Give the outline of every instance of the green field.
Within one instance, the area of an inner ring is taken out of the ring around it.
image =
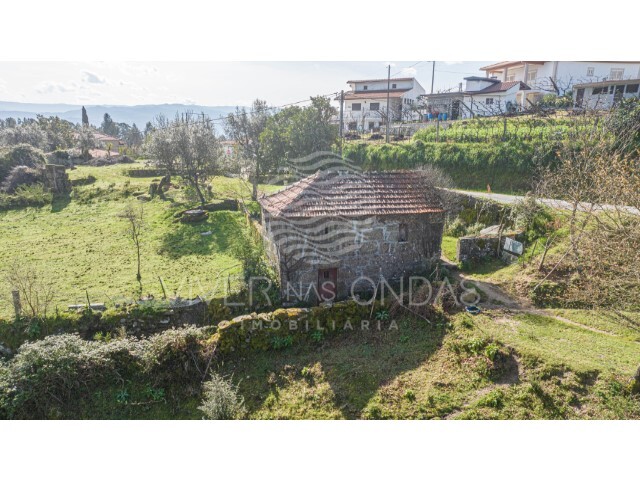
[[[131,298],[137,290],[135,252],[126,233],[126,225],[119,215],[130,201],[143,204],[146,225],[142,239],[142,277],[144,294],[150,293],[158,298],[162,293],[159,277],[163,280],[167,293],[189,298],[199,294],[221,294],[230,280],[232,289],[238,287],[241,261],[236,252],[238,246],[246,240],[246,220],[241,212],[224,211],[212,212],[206,222],[191,225],[175,222],[173,214],[188,207],[180,190],[171,190],[166,201],[157,198],[143,203],[131,195],[138,190],[146,192],[153,178],[131,178],[123,173],[129,168],[141,168],[139,164],[102,167],[79,167],[69,172],[72,180],[94,176],[97,180],[92,184],[75,187],[70,199],[57,201],[51,206],[0,212],[0,263],[2,271],[12,259],[24,260],[35,266],[44,279],[55,286],[54,305],[66,309],[67,304],[86,303],[87,290],[91,301],[112,304],[122,297]],[[218,198],[248,197],[250,190],[237,179],[215,177],[212,182],[214,196]],[[10,288],[3,275],[0,279],[0,318],[9,318],[13,310],[10,300]],[[202,232],[212,232],[203,237]]]

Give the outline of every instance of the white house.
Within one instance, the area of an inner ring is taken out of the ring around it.
[[[414,108],[417,103],[418,98],[426,92],[415,78],[406,78],[379,79],[363,80],[349,80],[350,91],[346,92],[344,98],[344,126],[345,130],[374,131],[386,123],[387,103],[387,97],[389,97],[389,116],[391,121],[413,120],[421,118]]]
[[[465,88],[455,92],[448,92],[424,95],[427,112],[433,115],[446,114],[448,119],[469,118],[475,116],[487,116],[516,111],[525,99],[531,89],[528,85],[519,80],[509,81],[502,81],[495,78],[473,76],[464,78],[466,82]]]
[[[606,109],[610,108],[617,102],[623,99],[640,96],[640,78],[625,80],[610,80],[598,82],[584,83],[573,85],[573,94],[574,106],[579,107],[593,109]]]
[[[527,93],[526,98],[534,102],[546,94],[563,94],[571,91],[574,84],[614,80],[636,79],[640,77],[640,61],[615,61],[611,62],[603,61],[504,61],[480,68],[489,78],[494,77],[504,82],[521,81],[531,87],[531,91]]]

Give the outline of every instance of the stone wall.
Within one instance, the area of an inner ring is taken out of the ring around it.
[[[46,164],[45,167],[45,187],[55,195],[65,195],[71,193],[72,187],[70,180],[66,171],[66,167],[62,165]]]
[[[176,328],[188,325],[201,326],[205,326],[210,324],[207,309],[207,302],[199,300],[187,301],[184,305],[178,306],[174,306],[161,313],[155,313],[146,317],[143,315],[125,315],[117,321],[116,327],[125,327],[127,333],[138,336],[157,333],[172,328]]]
[[[498,236],[493,235],[460,237],[458,240],[457,249],[457,259],[461,262],[470,262],[482,260],[489,258],[500,258],[507,263],[512,263],[518,261],[519,255],[504,250],[505,244],[507,238],[522,240],[521,234],[515,233],[507,233],[500,238],[500,249],[498,252]]]
[[[274,230],[275,223],[267,216],[263,217],[265,235],[269,244],[278,243],[277,254],[284,297],[289,283],[299,293],[301,286],[305,292],[311,287],[317,288],[319,270],[337,268],[337,298],[345,298],[350,295],[352,286],[357,279],[365,277],[377,282],[380,276],[391,283],[416,273],[422,273],[432,263],[440,258],[443,227],[443,214],[422,214],[417,215],[393,215],[351,219],[338,241],[331,231],[322,229],[323,221],[327,228],[336,228],[337,219],[327,218],[310,226],[309,219],[292,220],[286,227],[291,240]],[[370,291],[375,287],[371,282],[360,280],[355,285],[354,291]],[[400,238],[401,224],[406,233],[406,238]],[[289,253],[293,250],[302,253],[299,257]]]
[[[462,237],[458,239],[457,248],[457,257],[458,261],[465,263],[465,262],[476,261],[491,257],[497,257],[498,245],[499,240],[497,236],[471,236],[467,237]],[[501,243],[501,247],[504,243],[504,237]]]

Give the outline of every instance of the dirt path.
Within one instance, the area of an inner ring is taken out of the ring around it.
[[[483,280],[478,279],[470,275],[459,272],[454,272],[454,276],[459,280],[471,282],[485,294],[486,300],[483,299],[480,303],[481,307],[486,310],[505,309],[547,317],[569,325],[593,332],[611,336],[617,336],[616,334],[602,330],[576,322],[561,316],[556,315],[542,309],[534,307],[528,299],[512,296],[507,293],[497,284]]]

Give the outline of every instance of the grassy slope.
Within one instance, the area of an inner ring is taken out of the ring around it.
[[[69,172],[72,179],[83,178],[92,175],[98,179],[94,184],[79,187],[70,201],[59,201],[51,207],[4,212],[0,213],[0,266],[17,256],[34,263],[56,286],[55,303],[63,307],[71,303],[86,303],[85,289],[89,290],[92,302],[108,302],[120,296],[131,296],[136,289],[134,252],[125,231],[125,224],[118,216],[129,202],[139,202],[132,197],[124,198],[123,189],[146,191],[152,178],[130,178],[122,173],[132,165],[118,165],[106,167],[80,167]],[[185,297],[211,291],[219,293],[225,288],[227,275],[240,274],[240,260],[234,255],[234,245],[244,240],[245,222],[241,212],[212,212],[207,222],[195,225],[186,225],[173,222],[173,214],[186,206],[180,203],[180,194],[177,190],[173,195],[179,203],[173,203],[157,199],[144,204],[147,227],[143,234],[142,271],[144,290],[157,296],[163,293],[157,277],[162,277],[169,294],[177,290]],[[239,180],[217,177],[213,181],[214,194],[219,197],[244,196],[247,192]],[[0,277],[0,318],[10,316],[12,311],[8,286]],[[99,187],[103,192],[91,200],[86,200]],[[212,231],[208,237],[199,234],[206,231]],[[232,287],[238,284],[232,278]],[[78,198],[84,198],[86,203],[82,203]]]
[[[221,366],[221,370],[239,384],[251,418],[532,418],[598,418],[639,417],[640,403],[618,392],[636,368],[640,352],[640,343],[587,331],[546,318],[526,315],[505,319],[457,314],[448,328],[436,328],[414,320],[400,320],[398,330],[347,333],[312,346],[296,346],[280,352],[254,352]],[[506,354],[500,362],[490,362],[483,346],[478,351],[468,350],[481,341],[496,343]]]

